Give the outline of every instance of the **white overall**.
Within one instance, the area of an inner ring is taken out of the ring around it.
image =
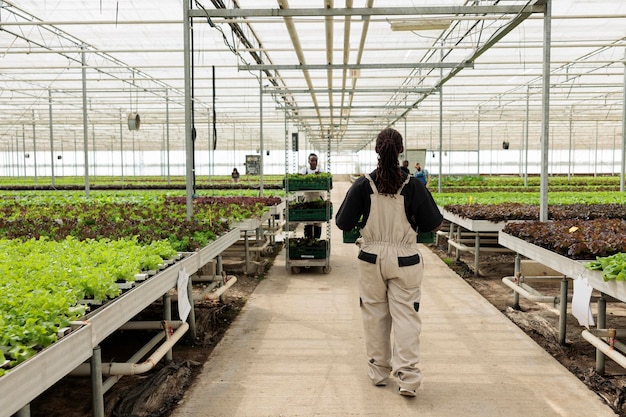
[[[369,360],[369,368],[368,375],[375,384],[383,383],[391,373],[397,377],[399,387],[414,390],[418,388],[422,380],[422,374],[417,365],[419,361],[419,340],[422,323],[418,313],[424,265],[416,241],[416,232],[412,228],[407,218],[404,205],[404,198],[400,193],[409,180],[408,177],[395,195],[380,195],[370,176],[366,175],[373,191],[369,216],[366,224],[357,243],[360,249],[359,259],[365,259],[360,255],[368,255],[368,260],[359,260],[361,308],[366,340],[366,350]]]

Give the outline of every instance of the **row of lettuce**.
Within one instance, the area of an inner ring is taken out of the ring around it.
[[[495,190],[521,188],[535,192],[541,184],[539,175],[522,176],[462,175],[447,175],[441,178],[433,174],[431,179],[431,186],[436,189],[441,181],[442,187],[449,190],[460,191],[472,189],[485,191],[489,189]],[[89,180],[91,186],[97,187],[142,188],[150,188],[156,186],[163,188],[185,186],[187,181],[184,176],[92,176]],[[551,175],[548,179],[549,187],[556,189],[565,189],[569,187],[578,189],[585,188],[589,191],[598,191],[618,188],[620,183],[619,175],[598,175],[594,176],[572,175]],[[6,177],[0,178],[0,187],[8,188],[22,186],[43,187],[52,185],[52,178],[41,176],[37,178],[31,177]],[[227,186],[233,183],[230,175],[219,175],[209,176],[197,175],[196,180],[196,186],[213,185]],[[54,180],[54,186],[84,186],[84,176],[56,176]],[[263,175],[263,186],[280,187],[284,175]],[[262,180],[259,175],[244,175],[240,177],[239,183],[247,185],[258,186]]]
[[[572,259],[581,260],[588,269],[601,271],[604,280],[626,281],[626,206],[624,193],[594,193],[590,195],[583,192],[577,193],[553,193],[549,195],[551,203],[547,205],[547,221],[540,221],[540,205],[531,203],[514,202],[515,195],[504,194],[497,197],[498,202],[486,203],[446,204],[442,206],[444,210],[462,218],[495,222],[504,222],[503,232],[535,245]],[[480,195],[479,199],[484,202],[485,196]],[[528,201],[520,198],[516,201]]]
[[[214,197],[210,196],[198,197],[193,200],[193,216],[187,220],[186,197],[148,193],[119,196],[106,194],[88,198],[77,195],[60,195],[36,196],[31,194],[0,197],[0,286],[3,296],[0,300],[0,376],[57,340],[59,331],[85,314],[87,299],[102,303],[120,294],[119,282],[133,281],[138,273],[161,268],[181,252],[192,252],[207,245],[230,229],[233,222],[259,216],[271,206],[281,202],[280,197]]]
[[[49,193],[22,192],[6,193],[0,200],[0,287],[5,295],[0,302],[0,376],[16,365],[57,340],[57,331],[85,314],[84,299],[104,300],[115,297],[120,291],[116,281],[132,281],[136,273],[154,268],[179,252],[190,252],[205,246],[231,228],[232,222],[255,217],[282,200],[279,196],[261,197],[243,196],[245,189],[229,196],[201,195],[193,200],[193,217],[188,221],[186,199],[175,192],[94,192],[89,199],[77,192]],[[538,223],[539,194],[526,192],[472,192],[432,193],[439,205],[462,216],[497,221],[523,219],[528,221],[506,225],[505,231],[539,245],[574,258],[584,259],[599,258],[593,267],[606,270],[605,279],[626,279],[623,257],[615,255],[626,251],[625,192],[551,192],[549,198],[552,212],[565,212],[564,219]],[[599,183],[615,181],[602,178]],[[302,207],[309,210],[317,207]]]

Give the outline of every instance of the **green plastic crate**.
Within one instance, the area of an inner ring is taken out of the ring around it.
[[[360,228],[356,227],[349,231],[343,231],[343,243],[355,243],[356,241],[360,236]]]
[[[327,250],[326,246],[328,243],[324,240],[325,245],[317,247],[303,246],[289,245],[289,259],[325,259],[327,256]]]
[[[327,190],[332,189],[332,177],[330,178],[321,178],[293,179],[289,179],[289,191],[316,190]],[[283,178],[283,188],[286,188],[286,182]],[[316,177],[311,175],[308,177]]]
[[[331,203],[329,213],[327,212],[327,208],[305,209],[289,209],[289,221],[326,221],[331,219],[333,214],[333,207]]]
[[[417,242],[420,243],[434,243],[435,239],[435,232],[420,232],[418,233]]]

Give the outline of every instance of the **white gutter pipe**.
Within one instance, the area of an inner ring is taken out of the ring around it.
[[[591,331],[587,330],[583,330],[582,334],[583,338],[589,342],[595,347],[622,367],[626,369],[626,357],[617,350],[613,348],[606,342],[602,339],[594,335]],[[616,341],[615,346],[618,346],[623,349],[625,346],[621,343]]]
[[[156,365],[167,353],[182,337],[186,333],[189,328],[189,323],[183,322],[171,335],[166,331],[160,333],[154,338],[139,352],[130,359],[132,360],[143,353],[140,357],[145,355],[145,351],[149,351],[165,334],[165,340],[144,362],[138,363],[127,362],[123,363],[102,363],[102,375],[135,375],[144,373],[153,369]],[[76,368],[71,374],[74,375],[90,375],[90,364],[86,363]]]
[[[534,302],[545,303],[551,303],[554,305],[560,304],[560,296],[547,296],[542,294],[535,290],[531,287],[523,283],[518,283],[516,276],[508,276],[502,278],[502,282],[514,291],[525,298],[529,300]],[[571,301],[571,296],[568,296],[568,301]]]
[[[193,282],[210,282],[201,294],[194,294],[193,299],[194,301],[211,300],[215,300],[221,296],[237,282],[237,277],[232,275],[220,277],[216,275],[214,276],[203,276],[199,278],[194,278]],[[178,300],[178,294],[172,294],[172,300]],[[218,286],[221,282],[224,285]],[[217,287],[217,290],[213,291],[216,287]]]
[[[234,276],[230,276],[230,279],[227,280],[224,285],[223,285],[216,290],[212,292],[208,292],[208,289],[200,295],[201,299],[208,300],[216,300],[228,290],[233,285],[237,282],[237,278]],[[196,298],[194,296],[194,301]]]

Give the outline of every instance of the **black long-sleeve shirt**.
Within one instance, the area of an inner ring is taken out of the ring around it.
[[[418,179],[411,177],[409,181],[404,187],[401,193],[404,197],[405,213],[412,227],[417,230],[427,232],[438,229],[443,221],[443,217],[429,191]],[[362,227],[366,224],[369,216],[371,204],[370,196],[373,192],[367,178],[363,176],[355,181],[348,191],[340,207],[335,216],[336,225],[342,230],[347,231],[352,230],[362,216]],[[378,187],[376,172],[374,171],[369,175]],[[407,179],[404,173],[402,178]]]

